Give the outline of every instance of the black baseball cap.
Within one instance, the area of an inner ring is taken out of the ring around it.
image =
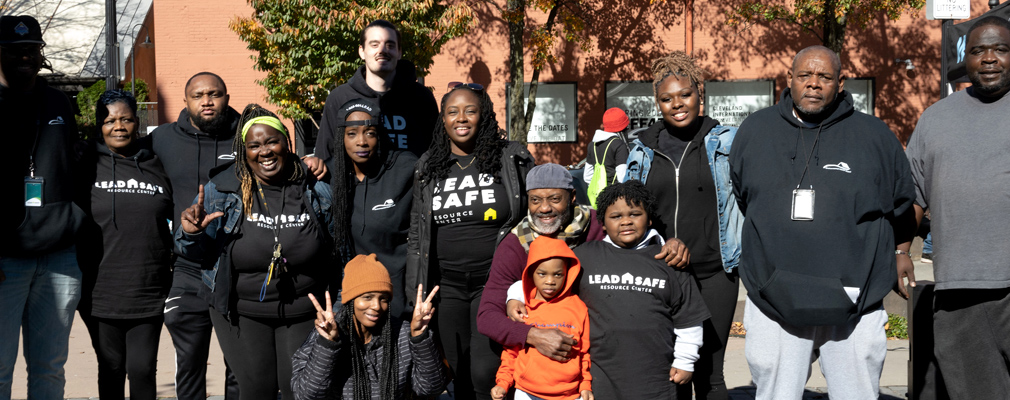
[[[45,44],[42,38],[42,33],[39,23],[34,17],[26,15],[14,16],[8,15],[0,17],[0,44],[19,44],[26,43]]]
[[[360,98],[353,99],[343,104],[337,112],[337,116],[338,124],[344,126],[355,126],[359,125],[372,126],[379,126],[381,123],[380,117],[381,113],[378,104],[369,99]],[[364,112],[373,117],[367,121],[357,121],[351,122],[345,120],[352,113],[358,111]]]

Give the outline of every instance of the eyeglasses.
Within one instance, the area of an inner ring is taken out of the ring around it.
[[[467,83],[455,81],[448,83],[448,90],[453,90],[464,86],[472,90],[477,91],[483,91],[485,87],[478,83]]]

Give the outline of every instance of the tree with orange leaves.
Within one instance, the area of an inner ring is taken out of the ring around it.
[[[726,14],[726,23],[731,26],[744,27],[753,23],[783,21],[796,25],[817,37],[823,45],[840,54],[845,44],[845,31],[850,26],[863,28],[879,13],[883,12],[889,20],[898,20],[904,12],[912,16],[925,5],[925,0],[794,0],[791,6],[782,3],[757,0],[748,0],[731,8]]]

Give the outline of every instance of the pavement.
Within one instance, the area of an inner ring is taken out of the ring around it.
[[[66,364],[66,384],[65,395],[66,399],[97,399],[97,363],[87,330],[78,315],[72,327],[68,360]],[[880,382],[880,400],[906,399],[908,380],[909,342],[905,340],[890,340],[888,344],[888,350]],[[730,337],[727,347],[724,370],[731,400],[755,399],[755,391],[744,353],[745,337]],[[174,351],[169,333],[163,328],[159,348],[157,372],[158,398],[174,400]],[[223,400],[224,386],[224,366],[223,357],[215,337],[212,342],[208,364],[208,394],[210,399]],[[828,399],[826,382],[820,370],[819,364],[814,362],[803,399]],[[13,378],[12,399],[27,399],[25,366],[20,350]],[[904,301],[892,293],[890,298],[884,301],[888,312],[904,315]],[[918,280],[933,280],[932,265],[915,261],[915,273]],[[742,307],[746,292],[742,286],[738,298],[738,311],[734,320],[742,321]],[[453,399],[448,395],[442,395],[440,400]],[[918,260],[918,255],[913,253],[913,259]]]

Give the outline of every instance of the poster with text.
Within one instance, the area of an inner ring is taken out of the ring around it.
[[[775,104],[774,91],[774,80],[759,80],[757,81],[709,81],[704,84],[705,92],[704,114],[719,121],[722,126],[739,126],[747,116],[759,110]]]
[[[625,111],[630,119],[628,130],[633,131],[649,127],[661,118],[659,111],[655,103],[651,82],[607,82],[606,87],[606,109],[616,107]]]
[[[536,107],[533,114],[527,139],[528,143],[575,142],[577,137],[577,88],[575,83],[542,83],[538,84],[536,103]],[[525,83],[523,102],[528,98],[529,90],[529,83]]]

